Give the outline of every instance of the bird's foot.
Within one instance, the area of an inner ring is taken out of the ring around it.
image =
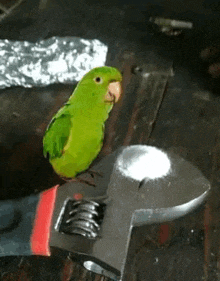
[[[96,186],[95,182],[94,177],[93,178],[90,174],[86,174],[86,173],[84,174],[80,174],[82,175],[77,176],[76,180],[79,182],[88,184],[89,185],[94,187]]]
[[[103,177],[104,176],[103,173],[96,170],[94,170],[91,168],[86,171],[92,176],[90,177],[93,177],[94,179],[95,175],[96,175],[100,177]]]
[[[63,180],[67,182],[78,182],[87,184],[91,186],[96,186],[95,181],[96,176],[103,177],[103,173],[92,169],[88,169],[86,172],[80,173],[74,178],[68,178],[62,177]]]
[[[68,178],[62,177],[63,180],[69,183],[71,182],[75,182],[87,184],[91,186],[94,186],[95,188],[96,185],[93,178],[91,177],[89,177],[85,175],[81,175],[75,178]]]
[[[70,182],[75,181],[75,178],[69,178],[61,176],[60,177],[61,179],[66,182]]]
[[[92,169],[88,169],[87,171],[82,173],[77,176],[77,179],[79,179],[79,181],[83,182],[91,186],[96,186],[95,182],[96,178],[96,176],[103,177],[103,173]]]

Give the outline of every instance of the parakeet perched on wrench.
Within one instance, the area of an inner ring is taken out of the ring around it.
[[[119,100],[121,93],[121,87],[122,75],[118,69],[111,67],[104,66],[95,68],[88,72],[80,81],[67,102],[55,115],[52,119],[45,133],[43,140],[43,152],[45,157],[49,157],[50,163],[57,174],[64,178],[73,178],[79,173],[87,169],[98,154],[102,147],[104,135],[104,125],[114,104]]]

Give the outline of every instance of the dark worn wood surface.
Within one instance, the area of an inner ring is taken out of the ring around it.
[[[160,62],[160,56],[157,63],[147,64],[134,53],[127,51],[122,51],[112,62],[109,58],[109,64],[117,66],[123,71],[123,96],[121,100],[114,108],[106,125],[106,134],[103,148],[98,158],[99,159],[110,153],[122,145],[142,143],[171,150],[185,158],[201,169],[204,174],[213,184],[213,192],[206,205],[195,212],[181,219],[162,225],[156,225],[143,227],[133,230],[132,239],[126,271],[126,280],[203,280],[218,280],[218,229],[217,224],[218,218],[219,192],[217,186],[218,176],[219,134],[217,129],[220,121],[218,114],[220,107],[218,100],[212,100],[194,84],[193,88],[186,86],[191,83],[190,78],[177,71],[172,77],[172,61]],[[58,86],[54,88],[44,89],[41,95],[50,92],[53,97],[53,103],[48,105],[46,112],[43,116],[37,116],[27,128],[13,148],[1,148],[7,152],[2,154],[6,164],[3,168],[3,179],[1,191],[1,198],[15,197],[43,190],[58,182],[62,183],[42,156],[42,137],[46,126],[51,117],[71,93],[71,87]],[[107,280],[107,278],[96,276],[68,258],[68,253],[54,251],[51,258],[37,257],[28,257],[2,258],[0,269],[2,280]],[[26,116],[24,108],[28,109],[31,98],[39,102],[38,89],[33,89],[27,101],[25,95],[14,94],[12,89],[5,92],[14,96],[13,100],[18,103],[24,101],[24,107],[17,108],[15,114],[13,106],[10,107],[12,117],[10,126],[4,128],[11,131],[4,135],[10,138],[10,133],[15,127],[20,132],[29,117],[29,110]],[[134,72],[135,65],[141,66],[143,72]],[[151,73],[147,78],[142,74]],[[4,92],[0,98],[4,101]],[[185,82],[181,84],[184,76]],[[12,182],[8,182],[9,177]],[[35,112],[30,113],[34,116]]]

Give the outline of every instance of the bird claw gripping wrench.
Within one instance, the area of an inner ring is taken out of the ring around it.
[[[193,210],[205,200],[210,190],[210,183],[197,168],[187,161],[171,152],[166,152],[154,147],[143,145],[133,145],[120,148],[100,161],[93,169],[99,176],[95,177],[95,187],[81,182],[73,182],[67,183],[60,187],[56,186],[36,196],[32,196],[16,200],[2,201],[0,208],[0,233],[1,237],[0,248],[0,255],[29,255],[33,254],[44,255],[50,255],[50,248],[55,247],[66,250],[87,269],[115,280],[124,280],[124,272],[131,235],[132,228],[148,224],[164,222],[175,219],[188,213]]]

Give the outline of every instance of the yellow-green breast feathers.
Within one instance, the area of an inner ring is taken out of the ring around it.
[[[55,115],[52,119],[45,133],[43,140],[43,147],[44,157],[48,156],[50,162],[57,174],[63,177],[70,178],[75,177],[77,173],[81,172],[87,169],[93,160],[94,160],[101,149],[104,135],[104,124],[113,105],[119,99],[121,92],[121,83],[122,77],[120,72],[114,67],[103,67],[94,68],[83,77],[70,97],[68,101]]]

